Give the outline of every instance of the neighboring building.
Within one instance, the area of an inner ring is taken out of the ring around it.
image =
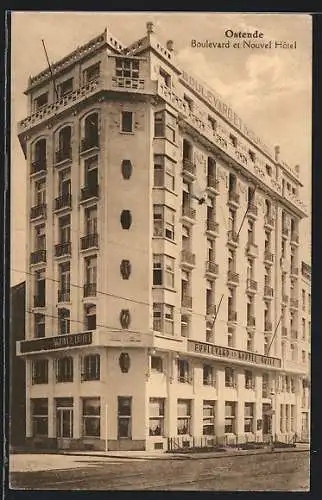
[[[11,311],[10,318],[10,345],[9,349],[10,357],[10,366],[9,392],[10,410],[9,423],[10,447],[15,447],[24,446],[25,442],[26,389],[25,376],[25,365],[24,360],[16,355],[16,342],[25,339],[25,281],[12,287],[10,291],[10,307]]]
[[[27,292],[26,339],[17,346],[26,363],[27,391],[27,441],[42,446],[107,449],[167,449],[169,438],[176,438],[179,445],[225,436],[229,439],[262,439],[272,433],[281,438],[302,431],[302,386],[308,372],[308,356],[302,358],[301,350],[309,351],[309,339],[299,339],[300,323],[300,222],[307,214],[301,200],[299,167],[291,168],[280,159],[278,146],[273,154],[226,104],[177,66],[171,40],[165,49],[155,38],[152,22],[147,24],[147,35],[127,48],[106,31],[52,66],[57,93],[49,69],[28,80],[29,116],[19,123],[18,134],[28,165],[27,269]]]
[[[300,355],[303,363],[308,363],[309,367],[308,377],[302,379],[301,411],[301,426],[300,433],[303,440],[308,441],[310,434],[310,419],[311,415],[310,408],[310,402],[311,396],[310,385],[311,375],[310,377],[311,354],[311,266],[303,261],[301,263],[301,303],[300,308],[301,314],[301,331],[299,331],[299,336],[301,353]]]

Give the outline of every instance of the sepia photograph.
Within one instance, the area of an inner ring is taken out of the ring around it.
[[[310,491],[311,310],[312,20],[311,14],[185,12],[86,12],[12,11],[10,16],[11,86],[10,146],[11,150],[10,367],[9,483],[12,490]]]

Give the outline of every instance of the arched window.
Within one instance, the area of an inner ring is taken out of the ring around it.
[[[56,151],[56,161],[57,163],[67,159],[70,159],[72,151],[71,150],[71,128],[70,126],[66,126],[60,130],[58,136],[58,148]]]
[[[86,117],[84,123],[83,138],[81,142],[81,151],[85,151],[94,147],[99,147],[98,119],[98,113],[94,112],[96,113],[92,113]]]
[[[46,170],[46,139],[42,138],[37,141],[34,145],[33,149],[32,150],[32,173],[39,172],[43,170]]]

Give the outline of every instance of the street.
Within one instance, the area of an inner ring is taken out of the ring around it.
[[[11,455],[10,460],[10,475],[11,489],[63,490],[190,490],[227,491],[309,491],[309,451],[298,451],[296,452],[268,453],[260,455],[252,454],[241,456],[223,456],[218,458],[180,459],[123,458],[87,456],[27,454],[23,455]]]

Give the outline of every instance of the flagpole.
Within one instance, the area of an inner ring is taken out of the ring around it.
[[[58,92],[56,86],[55,81],[52,70],[49,60],[47,52],[44,41],[42,38],[42,42],[46,57],[47,62],[51,75],[52,80],[54,85],[55,92],[56,94],[57,100],[59,99]]]

